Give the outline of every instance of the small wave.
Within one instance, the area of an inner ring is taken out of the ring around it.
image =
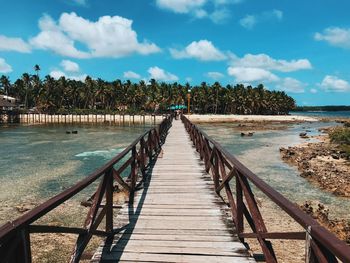
[[[110,159],[112,158],[122,151],[124,149],[112,149],[108,150],[102,150],[92,151],[88,151],[81,153],[75,155],[75,157],[83,157],[84,159],[90,157],[101,157],[105,159]]]

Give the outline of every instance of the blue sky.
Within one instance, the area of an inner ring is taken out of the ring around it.
[[[262,83],[269,89],[284,90],[296,99],[298,105],[350,105],[350,18],[348,14],[350,4],[348,0],[296,1],[248,0],[72,0],[13,0],[2,2],[2,9],[7,11],[0,14],[0,74],[8,75],[13,82],[25,72],[33,73],[33,65],[40,64],[42,77],[49,74],[56,78],[63,75],[70,78],[83,79],[87,76],[109,80],[119,79],[136,81],[154,78],[160,81],[199,84],[203,81],[210,83],[218,81],[223,85],[241,83],[255,85]]]

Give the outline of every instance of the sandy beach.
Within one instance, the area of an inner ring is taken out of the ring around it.
[[[267,122],[265,121],[272,122],[315,122],[320,120],[312,117],[305,116],[291,115],[208,115],[210,114],[204,115],[198,115],[194,114],[192,115],[186,115],[187,118],[193,122],[207,123],[212,122]]]

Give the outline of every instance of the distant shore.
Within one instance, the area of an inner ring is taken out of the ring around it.
[[[186,115],[192,122],[203,123],[236,122],[293,122],[315,122],[320,120],[313,117],[306,116],[292,115],[198,115],[194,114],[192,115]]]

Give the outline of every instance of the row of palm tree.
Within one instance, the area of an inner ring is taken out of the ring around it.
[[[234,86],[228,85],[224,88],[218,81],[211,85],[203,82],[198,86],[191,86],[186,84],[158,82],[152,78],[148,83],[142,80],[136,84],[128,80],[124,82],[118,79],[110,82],[99,79],[94,79],[87,76],[84,82],[63,77],[55,79],[48,74],[44,79],[40,79],[39,74],[40,67],[36,65],[35,69],[36,74],[32,75],[25,73],[13,83],[4,75],[0,77],[0,92],[18,99],[25,109],[35,108],[39,112],[52,114],[66,112],[76,112],[80,110],[103,110],[107,112],[121,111],[130,113],[143,112],[166,112],[171,105],[187,104],[188,92],[191,96],[191,111],[197,113],[204,114],[208,113],[221,114],[286,114],[295,107],[295,100],[282,91],[272,91],[265,89],[262,84],[255,87],[238,84]]]

